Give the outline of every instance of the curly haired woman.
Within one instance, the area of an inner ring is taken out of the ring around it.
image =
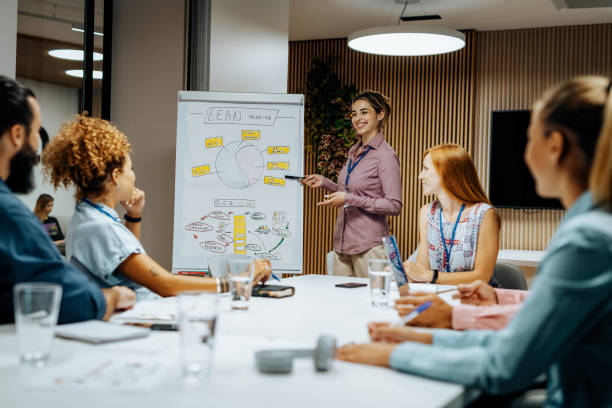
[[[46,172],[54,187],[75,185],[77,203],[76,210],[70,224],[66,241],[66,254],[69,261],[104,287],[122,284],[135,289],[141,298],[149,292],[141,290],[143,286],[162,296],[172,296],[184,290],[227,291],[229,283],[225,280],[175,275],[167,271],[147,255],[139,240],[142,221],[141,216],[145,206],[145,193],[135,187],[135,176],[130,155],[131,147],[125,135],[108,121],[79,115],[75,120],[65,123],[44,151],[43,162]],[[259,263],[256,267],[254,282],[265,280],[270,274],[269,264]],[[126,209],[125,223],[121,222],[115,209],[119,203]]]

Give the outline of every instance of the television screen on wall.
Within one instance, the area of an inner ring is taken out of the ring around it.
[[[561,203],[555,199],[545,199],[538,196],[535,190],[535,183],[524,161],[524,153],[527,141],[527,130],[529,125],[531,110],[517,110],[515,111],[493,111],[491,115],[491,145],[489,165],[489,197],[494,206],[498,207],[515,208],[562,209]]]

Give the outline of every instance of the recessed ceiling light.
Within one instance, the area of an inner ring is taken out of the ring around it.
[[[450,29],[434,27],[410,28],[403,26],[390,26],[367,29],[355,32],[349,36],[348,46],[357,51],[375,54],[401,56],[433,55],[457,51],[465,46],[465,35],[458,31]]]
[[[74,70],[69,70],[65,71],[66,74],[70,76],[79,78],[83,78],[84,72],[83,74],[84,71],[80,69],[76,69]],[[102,71],[97,70],[93,70],[93,79],[102,79],[103,75]]]
[[[84,61],[84,50],[68,49],[56,49],[48,51],[48,54],[53,57],[61,59],[77,61]],[[103,60],[103,54],[94,51],[93,56],[93,61],[99,61]]]

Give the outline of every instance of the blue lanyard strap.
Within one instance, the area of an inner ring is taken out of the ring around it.
[[[115,216],[104,210],[101,206],[94,203],[89,199],[85,198],[81,201],[93,207],[113,220],[120,223],[121,222],[119,218]]]
[[[345,183],[345,188],[348,188],[348,184],[350,176],[352,172],[357,165],[369,152],[372,148],[372,147],[368,145],[367,148],[364,153],[361,154],[354,164],[352,164],[352,159],[349,159],[348,167],[347,172]]]
[[[440,207],[439,217],[440,221],[440,233],[442,242],[444,247],[445,257],[446,272],[450,272],[450,257],[451,253],[454,243],[455,236],[458,224],[460,220],[463,211],[465,207],[465,204],[463,204],[458,215],[455,223],[453,228],[451,240],[450,244],[450,248],[447,248],[443,232],[442,215],[442,208]]]

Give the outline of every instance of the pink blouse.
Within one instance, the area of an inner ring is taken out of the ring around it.
[[[457,330],[480,329],[484,329],[499,330],[505,327],[521,307],[529,292],[527,291],[504,289],[494,289],[497,295],[498,301],[498,305],[486,306],[481,306],[461,304],[453,307],[452,322],[452,328]]]

